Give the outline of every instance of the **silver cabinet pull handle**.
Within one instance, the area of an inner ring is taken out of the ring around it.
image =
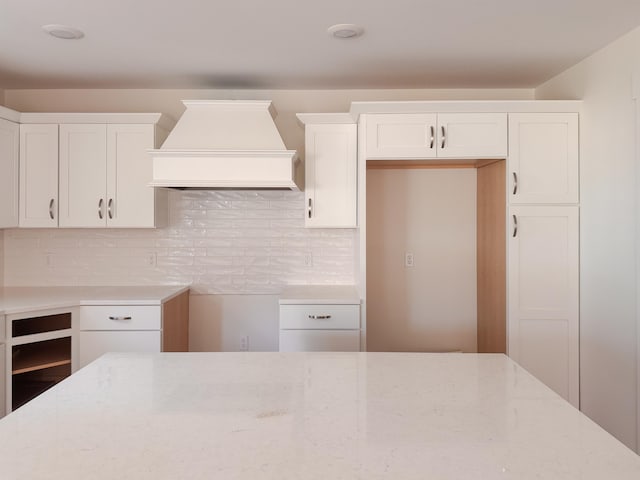
[[[434,148],[435,136],[435,128],[432,124],[430,127],[430,144],[429,148],[432,149]]]
[[[308,318],[311,319],[330,319],[331,317],[331,315],[308,315]]]
[[[517,192],[518,186],[518,179],[517,174],[516,172],[512,172],[513,176],[513,194],[514,196]]]
[[[52,220],[55,218],[54,213],[54,199],[52,198],[49,203],[49,215]]]
[[[308,218],[312,218],[312,200],[310,197],[308,200]]]
[[[113,200],[111,197],[108,201],[108,208],[107,206],[108,213],[108,217],[109,219],[113,219],[113,209],[112,211],[113,204]]]
[[[518,228],[517,216],[516,215],[512,215],[514,226],[512,237],[514,237],[515,238],[517,236]]]
[[[99,219],[103,219],[103,207],[104,201],[102,198],[99,200],[98,207],[98,215]]]
[[[445,127],[443,126],[441,126],[442,139],[441,146],[442,149],[445,148],[446,138],[446,134]]]
[[[130,320],[133,318],[130,316],[109,316],[108,318],[111,320],[117,321],[124,320]]]

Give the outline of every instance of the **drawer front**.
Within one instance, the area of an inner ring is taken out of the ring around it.
[[[359,330],[281,330],[279,338],[279,351],[284,352],[301,352],[324,351],[358,352],[359,348],[360,334]]]
[[[359,305],[280,305],[280,329],[359,329]]]
[[[161,333],[158,331],[84,331],[80,333],[79,350],[79,366],[82,367],[93,361],[105,353],[114,352],[145,352],[155,353],[161,351]]]
[[[115,306],[80,306],[80,330],[161,330],[161,306],[129,306],[117,305]]]

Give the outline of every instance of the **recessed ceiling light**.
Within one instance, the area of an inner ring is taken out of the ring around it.
[[[52,36],[57,38],[69,40],[74,39],[80,39],[84,37],[84,33],[80,30],[75,28],[64,25],[55,24],[42,25],[43,30]]]
[[[359,37],[363,34],[364,30],[363,28],[357,25],[353,24],[337,24],[328,28],[328,33],[334,37],[342,39],[353,38]]]

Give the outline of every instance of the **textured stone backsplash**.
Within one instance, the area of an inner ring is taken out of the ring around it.
[[[5,286],[63,285],[109,285],[192,284],[194,293],[211,294],[278,294],[284,284],[354,284],[356,230],[349,229],[304,229],[304,194],[300,192],[278,191],[170,191],[169,196],[169,227],[157,229],[8,229],[4,235]]]

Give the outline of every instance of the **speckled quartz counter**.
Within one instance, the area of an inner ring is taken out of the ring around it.
[[[19,410],[0,420],[0,475],[3,480],[30,479],[298,479],[515,479],[634,479],[640,478],[640,458],[503,355],[346,353],[241,353],[137,354],[107,354]]]
[[[189,287],[164,285],[166,286],[86,287],[10,287],[0,288],[0,315],[4,314],[8,315],[41,310],[72,307],[82,305],[159,305],[186,291]]]

